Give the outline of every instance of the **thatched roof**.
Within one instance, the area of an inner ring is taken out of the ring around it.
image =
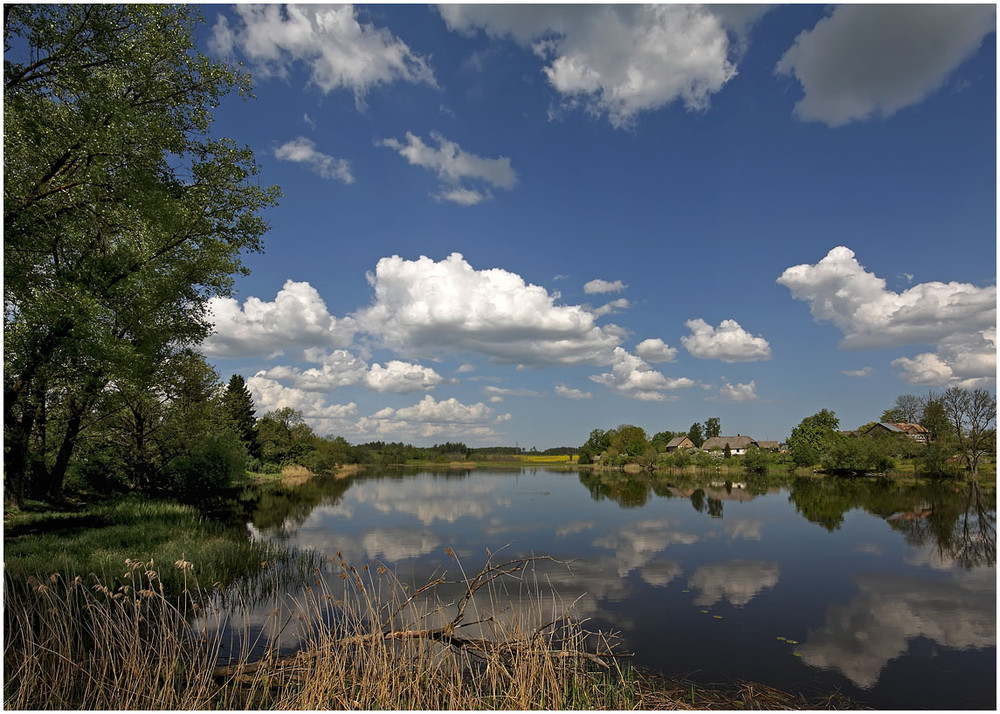
[[[749,446],[758,444],[752,437],[741,435],[736,436],[727,436],[711,437],[704,442],[701,448],[706,451],[714,449],[724,450],[727,444],[732,451],[737,449],[744,450]]]

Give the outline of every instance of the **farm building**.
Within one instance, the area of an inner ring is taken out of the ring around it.
[[[930,443],[930,431],[926,428],[918,424],[905,422],[901,423],[883,422],[879,422],[870,427],[864,434],[872,436],[881,433],[901,433],[905,434],[919,443],[926,444]]]
[[[758,446],[758,442],[751,437],[742,435],[726,436],[712,437],[706,440],[701,447],[703,451],[711,451],[716,449],[723,450],[728,446],[731,454],[736,455],[743,455],[750,446]]]
[[[695,448],[695,444],[685,434],[681,436],[675,437],[666,444],[665,450],[668,454],[683,448]]]

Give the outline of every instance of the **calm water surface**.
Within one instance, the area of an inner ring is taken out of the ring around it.
[[[338,551],[353,565],[382,561],[404,579],[420,582],[440,567],[455,575],[457,563],[444,552],[450,546],[470,574],[484,563],[487,549],[512,557],[542,553],[573,564],[568,568],[549,563],[532,576],[550,583],[567,604],[577,598],[575,616],[589,618],[588,629],[619,630],[636,663],[709,683],[745,679],[812,694],[837,688],[857,702],[879,708],[996,709],[996,648],[995,491],[952,483],[909,487],[874,481],[795,480],[753,479],[737,484],[678,476],[650,476],[527,469],[518,471],[370,472],[346,480],[318,479],[296,496],[266,498],[254,514],[253,532],[330,556]]]

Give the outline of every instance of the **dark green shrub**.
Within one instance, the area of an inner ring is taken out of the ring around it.
[[[956,470],[951,462],[949,462],[949,451],[936,443],[931,443],[925,447],[922,456],[917,459],[917,468],[921,474],[928,476],[953,476]]]
[[[221,490],[231,485],[235,479],[243,473],[247,459],[246,449],[236,435],[227,431],[220,434],[207,435],[187,452],[171,459],[163,470],[162,484],[169,494],[186,501],[216,494]]]
[[[670,456],[673,460],[673,466],[680,468],[688,466],[691,462],[691,454],[689,450],[685,449],[678,449]]]

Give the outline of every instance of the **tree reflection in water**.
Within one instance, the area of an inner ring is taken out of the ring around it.
[[[721,520],[724,516],[724,500],[748,500],[782,486],[788,490],[790,501],[804,518],[830,531],[839,530],[848,511],[860,509],[884,519],[914,547],[934,546],[942,562],[954,562],[966,568],[996,565],[996,494],[994,489],[984,490],[979,482],[930,481],[916,484],[902,484],[892,479],[783,477],[775,475],[749,476],[737,489],[731,481],[722,482],[714,475],[628,473],[596,470],[580,472],[579,477],[595,501],[611,499],[624,508],[637,508],[646,504],[651,494],[664,498],[687,497],[696,511]]]
[[[995,492],[988,498],[978,482],[971,482],[950,498],[940,498],[922,509],[895,514],[888,519],[893,527],[903,533],[908,544],[915,546],[933,545],[941,562],[951,561],[967,569],[993,566],[996,562],[996,515]]]

